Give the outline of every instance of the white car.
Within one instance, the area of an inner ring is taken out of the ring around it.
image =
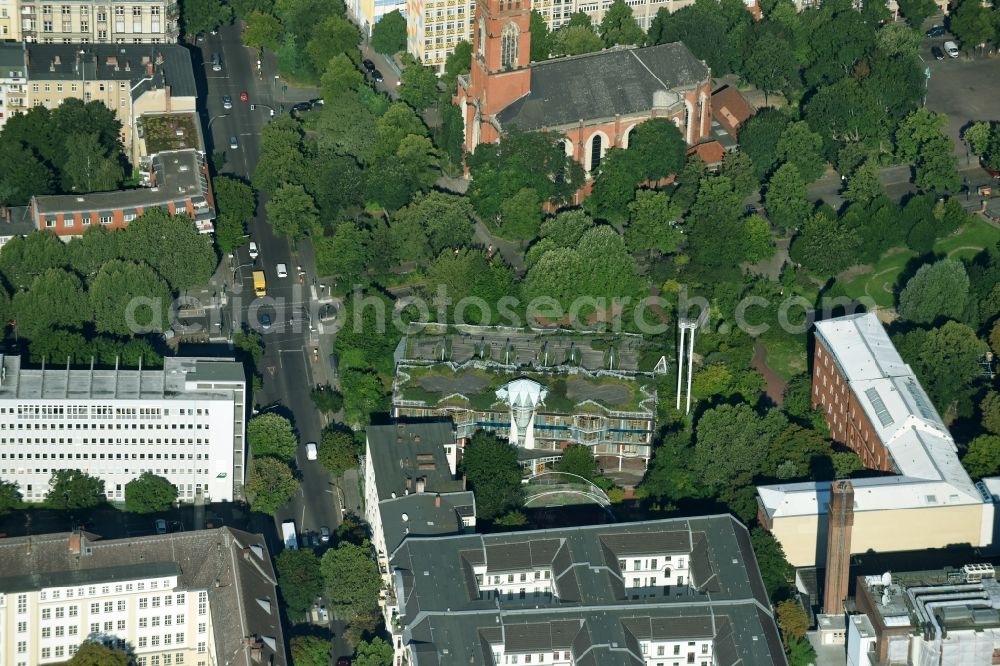
[[[259,254],[258,246],[257,246],[256,242],[251,241],[249,245],[249,255],[251,259],[256,260]]]
[[[956,43],[953,41],[946,41],[943,46],[944,49],[948,56],[954,58],[959,58],[959,50]]]
[[[280,263],[276,265],[277,278],[287,278],[287,268],[284,263]]]
[[[308,442],[306,445],[306,454],[308,460],[317,460],[318,455],[317,446],[315,442]]]

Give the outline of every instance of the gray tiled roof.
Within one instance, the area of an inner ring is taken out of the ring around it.
[[[475,500],[471,490],[440,495],[441,507],[436,506],[436,494],[426,493],[405,495],[380,502],[380,511],[387,552],[393,552],[406,537],[458,534],[465,531],[461,521],[462,514],[472,514]]]
[[[128,81],[131,86],[137,84],[148,75],[147,63],[153,63],[153,80],[137,87],[132,95],[137,96],[148,88],[162,88],[170,85],[172,97],[196,97],[197,91],[190,54],[185,47],[174,44],[56,44],[28,43],[26,47],[28,52],[28,72],[30,81],[61,80],[79,81],[110,80]]]
[[[452,475],[444,449],[445,445],[456,446],[455,432],[450,421],[399,423],[385,425],[372,426],[367,429],[368,449],[375,475],[378,498],[384,500],[405,495],[407,491],[406,482],[410,480],[409,493],[415,492],[417,478],[426,478],[425,493],[450,493],[464,490],[463,483]]]
[[[544,651],[565,645],[578,657],[576,663],[603,666],[643,664],[638,640],[681,636],[716,639],[720,664],[745,666],[786,664],[781,644],[746,529],[730,516],[705,517],[497,534],[407,539],[391,557],[405,639],[411,646],[418,666],[442,666],[453,664],[493,664],[488,643],[502,636],[510,648]],[[618,552],[652,552],[651,546],[690,553],[693,589],[673,588],[669,596],[627,598],[618,564]],[[551,566],[557,595],[504,600],[479,596],[472,567],[485,565],[491,570]]]
[[[178,589],[208,592],[217,659],[226,666],[252,665],[248,637],[273,639],[274,651],[265,642],[261,643],[263,662],[278,666],[287,664],[276,589],[276,579],[263,536],[225,528],[105,541],[86,533],[82,535],[79,554],[70,550],[70,533],[0,539],[0,562],[4,563],[4,578],[0,580],[0,590],[8,591],[74,580],[121,580],[126,575],[178,575]],[[265,610],[255,599],[266,599],[271,612]]]
[[[531,130],[648,111],[654,107],[653,96],[658,91],[671,91],[692,87],[709,77],[709,68],[692,54],[684,44],[676,42],[644,48],[621,47],[579,56],[552,59],[531,65],[531,91],[495,115],[503,128]]]

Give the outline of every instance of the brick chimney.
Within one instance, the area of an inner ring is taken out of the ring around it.
[[[442,499],[440,494],[439,493],[435,495],[435,500],[434,500],[436,508],[440,508],[442,504]]]
[[[852,530],[854,518],[853,512],[854,496],[852,484],[848,479],[831,483],[830,501],[828,512],[828,529],[825,583],[823,609],[823,614],[839,615],[844,613],[844,605],[848,592]]]
[[[405,480],[405,489],[408,493],[410,491],[411,487],[411,480],[408,476]]]
[[[423,493],[425,490],[426,481],[426,477],[419,477],[416,482],[416,493]]]

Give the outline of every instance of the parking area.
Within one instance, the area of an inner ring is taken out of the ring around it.
[[[943,48],[944,42],[955,39],[948,34],[938,38],[925,38],[921,46],[921,56],[930,73],[927,95],[927,108],[948,115],[947,133],[954,140],[961,164],[968,164],[976,159],[967,152],[960,139],[961,130],[970,122],[982,120],[989,121],[1000,121],[1000,86],[996,85],[1000,78],[1000,57],[995,53],[962,54],[957,58],[946,57],[937,61],[932,54],[933,47]]]

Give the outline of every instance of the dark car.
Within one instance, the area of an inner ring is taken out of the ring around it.
[[[946,30],[944,26],[940,25],[933,25],[926,33],[926,37],[940,37],[946,35]]]
[[[945,56],[944,52],[938,47],[936,46],[931,49],[932,56],[937,60],[944,60]]]
[[[316,99],[309,100],[309,104],[311,108],[322,108],[324,105],[324,100],[318,98]]]
[[[311,109],[311,104],[308,102],[303,102],[295,104],[291,108],[291,113],[293,116],[297,114]]]
[[[337,666],[351,666],[351,661],[349,658],[343,657],[337,660]]]
[[[266,330],[270,329],[272,322],[270,315],[266,313],[262,313],[260,316],[260,321],[261,327]]]
[[[382,74],[378,69],[374,69],[371,73],[372,79],[376,82],[381,82],[385,79]]]
[[[365,59],[361,62],[365,70],[370,73],[374,72],[376,68],[373,62],[369,59]]]

